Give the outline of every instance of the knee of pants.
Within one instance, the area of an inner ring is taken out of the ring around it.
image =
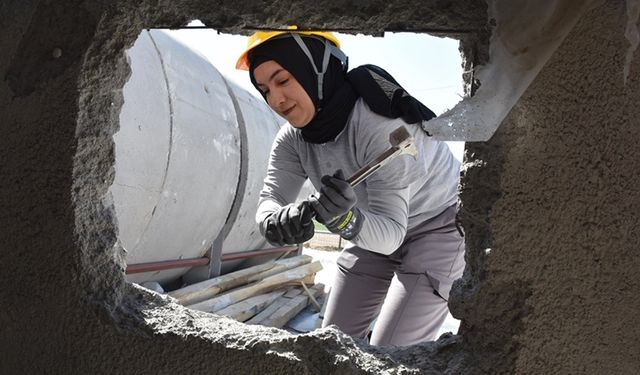
[[[386,279],[390,280],[393,276],[395,271],[400,264],[386,256],[368,251],[357,247],[352,247],[342,251],[336,262],[338,267],[342,269],[346,273],[360,274],[375,277]]]
[[[371,337],[371,344],[383,346],[394,345],[412,345],[417,343],[434,339],[448,312],[448,307],[446,301],[434,294],[435,289],[426,275],[400,274],[393,280]]]

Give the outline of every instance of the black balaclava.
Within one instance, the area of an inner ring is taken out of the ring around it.
[[[253,72],[256,67],[266,61],[273,60],[293,75],[310,97],[315,107],[316,113],[312,120],[300,130],[304,141],[312,143],[325,143],[334,139],[344,128],[358,96],[347,80],[345,70],[339,60],[332,55],[323,81],[323,99],[319,100],[317,76],[308,58],[293,38],[294,37],[286,36],[268,41],[253,49],[249,55],[250,75],[251,81],[258,91],[266,98],[258,88]],[[316,38],[300,35],[311,53],[317,67],[321,67],[325,47],[324,42]]]

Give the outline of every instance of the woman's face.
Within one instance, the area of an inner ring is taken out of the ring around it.
[[[312,120],[315,115],[315,107],[311,99],[304,89],[295,78],[291,74],[275,61],[269,60],[259,65],[254,69],[253,74],[258,87],[265,97],[269,106],[276,112],[283,117],[293,126],[297,128],[301,128],[305,126]]]

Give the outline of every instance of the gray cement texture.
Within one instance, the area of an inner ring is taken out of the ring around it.
[[[467,266],[464,277],[455,285],[450,304],[454,316],[462,320],[462,334],[442,336],[438,341],[405,348],[373,348],[330,328],[294,337],[280,330],[249,326],[189,310],[124,281],[123,249],[118,246],[111,201],[106,193],[113,180],[113,134],[117,131],[122,88],[130,72],[124,55],[143,28],[180,26],[197,17],[210,27],[247,34],[252,27],[278,27],[284,24],[375,33],[385,30],[419,31],[461,37],[466,66],[473,68],[487,61],[487,38],[494,20],[488,20],[485,1],[394,1],[348,2],[334,0],[312,3],[243,1],[104,2],[93,0],[60,2],[7,0],[0,3],[0,178],[0,276],[3,286],[0,290],[0,374],[107,374],[349,374],[602,373],[635,374],[640,367],[639,280],[634,270],[640,269],[638,252],[640,195],[636,166],[640,157],[639,134],[640,67],[638,53],[632,56],[627,82],[622,77],[629,44],[624,34],[628,16],[624,0],[598,1],[580,20],[490,140],[467,145],[461,185],[461,220],[467,234]],[[465,74],[470,94],[478,84],[469,70]]]

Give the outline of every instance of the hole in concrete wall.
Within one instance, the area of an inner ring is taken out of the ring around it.
[[[187,284],[279,257],[281,253],[248,262],[218,262],[223,254],[264,249],[267,245],[254,228],[255,201],[261,185],[271,142],[283,120],[272,113],[249,82],[248,74],[234,69],[235,60],[244,48],[246,37],[220,34],[211,29],[174,31],[144,30],[127,54],[133,73],[123,90],[124,102],[120,115],[120,130],[114,136],[116,151],[116,175],[111,189],[119,225],[119,242],[127,250],[128,280],[162,292],[175,290]],[[438,114],[454,106],[462,96],[462,70],[457,41],[416,34],[390,34],[385,39],[350,35],[338,35],[353,67],[370,62],[384,67],[410,92]],[[456,332],[458,322],[449,315],[440,332]],[[462,158],[462,142],[452,142],[450,146],[458,159]],[[325,258],[325,267],[335,261],[335,254]],[[199,265],[189,271],[188,260]],[[130,272],[136,265],[146,272]],[[331,280],[329,271],[324,284]],[[216,259],[214,266],[207,256]]]

